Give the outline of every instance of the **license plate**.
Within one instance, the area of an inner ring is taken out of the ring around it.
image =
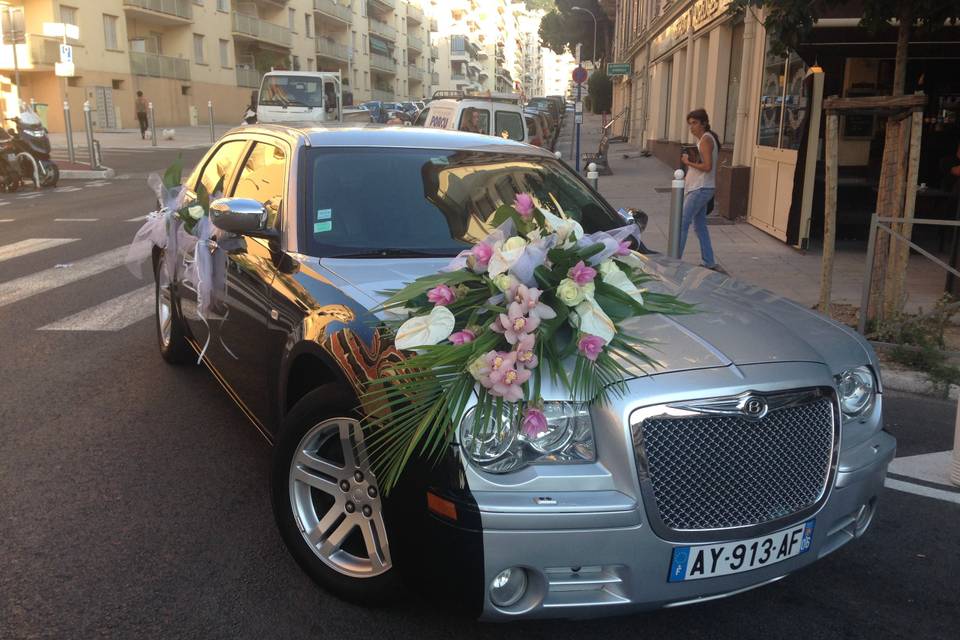
[[[809,550],[812,542],[815,518],[801,524],[769,535],[742,541],[711,545],[674,547],[668,582],[677,582],[715,577],[743,572],[777,563],[804,553]]]

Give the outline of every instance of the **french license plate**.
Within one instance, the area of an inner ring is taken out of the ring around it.
[[[674,548],[668,582],[677,582],[708,578],[738,573],[777,563],[804,553],[809,550],[812,542],[815,518],[801,524],[769,535],[742,541],[721,544],[679,547]]]

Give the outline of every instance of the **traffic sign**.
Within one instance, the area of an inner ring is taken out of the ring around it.
[[[74,62],[63,63],[58,61],[55,65],[55,76],[60,77],[74,77],[76,74]]]
[[[588,75],[586,69],[580,66],[578,66],[573,70],[572,75],[573,82],[579,85],[583,83],[587,80]]]
[[[628,63],[607,63],[607,76],[620,75],[630,75],[631,69],[631,65]]]
[[[73,50],[71,45],[65,44],[60,44],[59,48],[60,54],[60,63],[73,63]]]

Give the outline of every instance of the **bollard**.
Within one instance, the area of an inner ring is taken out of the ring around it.
[[[674,258],[680,258],[680,239],[684,194],[684,171],[677,169],[674,174],[674,178],[671,183],[671,203],[668,238],[668,256]]]
[[[597,170],[597,165],[592,162],[587,165],[587,179],[590,184],[595,191],[598,190],[598,182],[599,174]]]
[[[955,432],[954,445],[952,455],[952,463],[950,473],[950,481],[955,485],[960,486],[960,402],[958,402],[958,408],[955,426]]]
[[[561,159],[562,159],[562,152],[560,151],[556,151],[555,150],[554,155],[558,160]]]
[[[89,165],[91,169],[96,169],[96,164],[93,140],[92,120],[91,107],[89,100],[86,100],[83,105],[85,130],[87,146],[89,154]]]
[[[214,117],[212,101],[208,101],[208,114],[210,135],[210,139],[211,143],[216,141],[215,140]]]
[[[154,110],[153,103],[149,101],[148,106],[149,121],[151,129],[151,142],[152,146],[157,146],[157,136]]]
[[[95,167],[96,169],[100,169],[103,167],[102,158],[102,151],[100,141],[94,139],[93,144]]]
[[[65,128],[67,144],[68,159],[71,164],[76,162],[74,146],[70,106],[68,101],[64,100],[63,104],[65,123]]]

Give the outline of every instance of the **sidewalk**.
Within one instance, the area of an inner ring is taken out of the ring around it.
[[[789,246],[742,220],[735,223],[711,216],[709,229],[717,261],[734,277],[763,287],[808,307],[814,306],[819,298],[821,250],[818,246],[803,252]],[[608,159],[613,175],[599,177],[599,190],[614,207],[632,207],[641,209],[649,215],[649,222],[644,238],[646,245],[665,253],[667,246],[670,194],[669,188],[673,171],[654,157],[642,158],[639,149],[624,143],[614,143],[609,146]],[[865,243],[838,244],[834,265],[832,302],[859,305],[865,264]],[[945,273],[920,255],[912,255],[907,273],[908,310],[914,311],[919,307],[929,309],[942,292]],[[585,113],[581,133],[581,152],[596,152],[601,134],[601,116]],[[557,146],[567,163],[574,164],[570,149],[574,130],[572,113],[568,113],[566,123]],[[700,263],[699,243],[691,228],[683,258],[685,262]]]
[[[209,126],[191,127],[187,126],[157,127],[157,144],[154,148],[150,139],[145,140],[141,139],[139,129],[125,129],[94,132],[94,139],[99,141],[102,149],[151,149],[156,148],[171,149],[205,148],[211,145]],[[67,148],[67,137],[65,133],[50,133],[51,144],[54,150],[62,150]],[[82,150],[86,156],[86,136],[83,130],[74,130],[73,135],[75,149]],[[215,125],[215,139],[217,139],[234,126],[228,125]],[[164,129],[174,129],[174,140],[164,140],[162,133]]]

